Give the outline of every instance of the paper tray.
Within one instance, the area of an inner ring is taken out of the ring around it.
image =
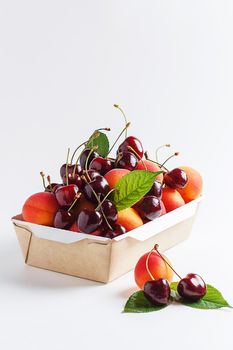
[[[152,249],[154,244],[158,243],[162,252],[181,242],[189,236],[198,207],[202,197],[197,199],[144,225],[125,234],[112,239],[80,233],[75,233],[67,230],[63,230],[22,221],[20,215],[13,217],[12,219],[25,262],[29,265],[71,275],[106,283],[124,274],[133,268],[141,255]]]

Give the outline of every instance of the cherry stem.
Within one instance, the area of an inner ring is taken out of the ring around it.
[[[109,128],[100,128],[95,131],[103,131],[101,130],[106,131],[111,131],[111,129]]]
[[[160,167],[164,167],[164,164],[168,162],[167,161],[174,157],[179,155],[179,152],[176,152],[169,157],[162,163]]]
[[[169,147],[172,145],[168,144],[165,144],[160,146],[155,150],[156,156],[156,161],[159,162],[158,159],[158,151],[163,148],[165,147]]]
[[[88,165],[88,162],[92,153],[99,148],[98,147],[97,145],[93,147],[92,148],[89,153],[86,159],[85,166],[85,171],[87,175],[89,181],[91,181],[91,179],[88,173],[88,167],[87,169]]]
[[[125,114],[123,110],[119,105],[115,104],[114,103],[114,107],[118,109],[119,109],[123,116],[125,121],[125,127],[127,124],[127,119]],[[127,136],[127,127],[125,130],[125,139]]]
[[[163,260],[171,269],[178,277],[181,281],[182,278],[173,268],[168,262],[162,255],[159,251],[159,249],[158,251],[159,245],[157,244],[155,244],[154,249],[160,256]]]
[[[169,171],[168,168],[167,168],[163,165],[162,165],[159,163],[147,157],[146,159],[153,163],[157,164],[160,168],[163,168],[167,171]]]
[[[81,193],[77,193],[75,197],[75,199],[67,211],[67,212],[71,212],[70,211],[74,206],[78,200],[81,196]]]
[[[43,171],[41,171],[40,173],[41,179],[42,177],[43,186],[45,190],[47,189],[45,183],[45,175]]]
[[[117,156],[117,158],[115,162],[115,166],[116,168],[119,162],[122,158],[123,156],[122,152],[119,152]]]
[[[149,268],[149,259],[151,255],[154,251],[154,247],[149,253],[147,256],[146,263],[146,269],[149,275],[152,280],[156,280],[155,279],[151,272]]]
[[[51,178],[48,174],[47,178],[48,184],[49,182],[49,187],[51,192],[54,192],[51,184]]]
[[[73,159],[77,151],[88,142],[88,140],[84,142],[77,147],[74,151],[71,157],[71,165],[73,163]]]
[[[137,157],[138,158],[142,161],[143,167],[144,165],[145,170],[148,170],[146,165],[144,161],[140,155],[130,146],[127,146],[127,148],[133,152]]]
[[[99,206],[101,202],[100,203],[100,199],[95,191],[85,177],[85,176],[80,177],[85,181],[86,185],[87,183],[88,185],[91,189],[98,203],[98,207]],[[113,231],[113,230],[106,217],[101,207],[101,211],[104,218],[107,224],[111,231]]]
[[[69,183],[68,178],[68,166],[69,158],[70,148],[68,148],[67,156],[66,163],[66,185],[68,186]]]
[[[102,201],[100,202],[96,208],[97,211],[100,207],[101,207],[104,202],[109,196],[110,194],[116,190],[116,189],[113,188],[113,189],[109,191]]]
[[[107,157],[115,146],[118,141],[126,129],[130,126],[130,122],[128,122],[117,138],[110,149],[107,155]]]

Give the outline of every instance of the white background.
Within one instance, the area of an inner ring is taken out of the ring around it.
[[[232,310],[204,311],[177,306],[170,307],[158,313],[142,314],[121,314],[126,298],[136,289],[132,272],[108,285],[104,285],[29,267],[24,265],[10,219],[15,214],[20,212],[23,202],[29,195],[42,189],[39,174],[42,169],[58,181],[59,168],[65,159],[68,145],[73,148],[84,140],[95,128],[109,126],[113,129],[111,135],[112,141],[124,124],[118,111],[111,106],[118,102],[125,110],[132,124],[131,133],[139,137],[152,155],[158,145],[170,142],[174,151],[179,150],[182,155],[170,165],[188,164],[200,170],[205,180],[204,192],[206,196],[190,239],[166,253],[180,274],[195,272],[220,289],[227,300],[233,304],[232,243],[232,174],[233,56],[232,38],[233,34],[233,2],[209,0],[131,1],[126,0],[110,1],[50,1],[16,1],[6,0],[0,2],[0,149],[1,153],[0,272],[0,349],[110,349],[129,348],[144,349],[151,347],[190,349],[229,349],[233,347],[232,332]]]

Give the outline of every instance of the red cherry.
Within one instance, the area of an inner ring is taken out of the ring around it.
[[[94,158],[91,162],[88,168],[96,171],[102,175],[104,176],[104,175],[114,167],[114,163],[112,160],[104,158],[99,156],[99,157]]]
[[[131,171],[135,169],[137,166],[138,161],[136,156],[131,152],[127,151],[122,151],[124,152],[119,153],[115,165],[116,168],[121,168],[126,169]]]
[[[162,305],[166,305],[169,303],[170,293],[171,293],[169,284],[167,280],[163,278],[161,278],[157,280],[147,281],[144,286],[144,294],[147,299],[154,305],[158,306]]]
[[[165,185],[171,188],[176,189],[180,188],[184,188],[187,183],[188,179],[187,175],[185,171],[179,168],[176,168],[164,174],[164,181]]]
[[[206,284],[205,283],[203,279],[198,275],[193,273],[189,273],[186,277],[181,279],[178,284],[177,289],[178,292],[180,296],[187,300],[192,301],[196,301],[200,299],[206,294],[207,290]]]
[[[73,184],[69,184],[71,185],[59,187],[56,191],[55,194],[55,195],[58,202],[59,206],[64,207],[70,207],[73,202],[77,193],[79,192],[79,188],[75,185]]]
[[[89,209],[83,209],[79,214],[77,221],[77,224],[78,228],[81,232],[89,234],[95,231],[101,226],[103,219],[101,213],[97,211]]]
[[[70,212],[63,209],[59,209],[56,214],[54,220],[54,227],[57,228],[64,229],[71,225],[74,220],[74,217]]]
[[[144,219],[153,220],[158,217],[160,216],[162,209],[160,204],[160,200],[157,197],[153,196],[145,196],[136,206],[136,210],[139,212],[140,216]]]
[[[87,149],[83,151],[81,155],[79,160],[81,168],[84,169],[86,168],[86,161],[89,156],[89,158],[87,164],[87,168],[89,168],[90,162],[95,158],[99,156],[99,154],[95,151],[90,150],[92,149]],[[91,151],[91,155],[90,153]]]
[[[125,233],[126,233],[126,229],[121,225],[120,224],[116,224],[114,225],[112,230],[108,229],[104,230],[103,235],[104,237],[112,239],[116,237]]]
[[[142,144],[140,140],[133,136],[128,136],[122,143],[119,147],[118,149],[118,153],[121,152],[127,151],[131,150],[128,148],[131,147],[135,152],[135,153],[140,160],[143,156],[144,152]]]

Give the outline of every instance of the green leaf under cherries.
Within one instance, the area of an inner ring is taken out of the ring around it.
[[[113,199],[118,211],[128,208],[132,207],[136,203],[150,190],[156,178],[163,171],[157,172],[153,172],[145,170],[134,170],[127,174],[122,177],[117,183],[114,188],[115,188]]]
[[[160,306],[156,306],[150,303],[144,295],[142,290],[136,292],[131,295],[126,303],[123,311],[127,313],[144,313],[149,312],[158,311],[162,309],[171,304],[174,301],[180,304],[194,308],[199,309],[217,309],[225,307],[231,308],[228,302],[224,299],[222,295],[217,289],[212,286],[208,284],[207,287],[207,293],[203,298],[196,302],[188,302],[181,298],[177,292],[177,288],[178,282],[174,282],[170,284],[171,291],[171,295],[170,302],[168,305]]]
[[[205,296],[201,299],[195,302],[189,302],[181,298],[177,292],[177,288],[178,282],[174,282],[172,283],[171,283],[170,287],[173,292],[172,296],[174,299],[176,301],[190,307],[200,309],[218,309],[224,307],[231,307],[228,302],[224,299],[221,293],[214,287],[208,284],[207,285],[207,292]]]
[[[109,150],[109,142],[108,138],[106,134],[101,132],[97,130],[98,131],[95,131],[89,139],[87,143],[85,148],[90,149],[96,146],[98,147],[97,152],[99,155],[105,158],[108,154]]]
[[[126,304],[124,308],[124,312],[127,313],[142,313],[149,312],[158,311],[166,307],[168,305],[162,306],[156,306],[150,303],[150,301],[148,301],[144,295],[143,291],[138,291],[131,295]]]

